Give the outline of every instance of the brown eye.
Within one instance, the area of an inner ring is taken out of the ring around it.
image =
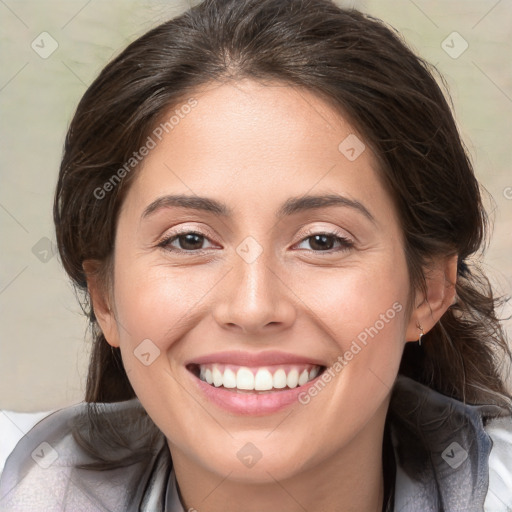
[[[324,252],[333,250],[336,244],[338,244],[338,249],[333,251],[342,250],[347,250],[354,245],[352,241],[346,238],[333,233],[316,233],[318,234],[311,235],[303,239],[300,243],[308,242],[310,249],[316,252]]]
[[[200,233],[194,232],[187,232],[185,233],[175,234],[163,240],[158,246],[171,251],[198,252],[206,248],[203,247],[204,242],[208,240],[205,236]]]

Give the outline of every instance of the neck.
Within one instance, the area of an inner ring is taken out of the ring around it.
[[[250,482],[238,480],[228,471],[226,475],[213,473],[188,457],[175,446],[171,447],[172,459],[182,501],[185,511],[194,510],[201,512],[258,512],[262,510],[286,512],[365,512],[381,512],[384,498],[384,484],[382,460],[382,451],[385,414],[385,409],[382,414],[377,413],[351,441],[340,449],[330,453],[316,464],[309,464],[304,460],[304,469],[293,473],[289,477],[280,479],[270,471],[264,471],[268,476],[264,481]]]

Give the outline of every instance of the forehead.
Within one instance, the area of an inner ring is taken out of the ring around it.
[[[207,84],[164,114],[152,134],[155,144],[144,161],[132,186],[137,193],[131,194],[141,208],[169,189],[181,193],[226,197],[233,203],[244,203],[256,201],[260,208],[273,199],[283,202],[289,197],[309,193],[336,193],[343,192],[350,197],[360,194],[373,203],[383,192],[374,156],[363,138],[341,114],[321,98],[306,90],[279,83],[264,84],[251,80],[219,84]]]
[[[319,149],[323,150],[330,146],[335,156],[339,156],[338,148],[340,136],[355,134],[355,128],[331,106],[318,96],[303,88],[275,82],[265,84],[247,79],[236,82],[231,81],[221,84],[208,84],[197,90],[194,96],[197,102],[196,106],[187,114],[182,117],[173,129],[176,144],[189,142],[202,147],[202,153],[214,154],[221,151],[226,158],[228,151],[239,161],[256,156],[266,158],[263,163],[272,162],[273,156],[277,159],[282,159],[286,154],[290,158],[298,151],[302,152],[302,159]],[[184,107],[184,103],[172,108],[171,114]],[[168,136],[167,141],[172,143],[172,138]]]

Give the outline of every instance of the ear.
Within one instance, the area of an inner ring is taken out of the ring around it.
[[[98,260],[86,260],[81,264],[86,276],[88,290],[91,298],[92,305],[96,319],[104,335],[107,342],[114,347],[119,347],[119,334],[113,306],[113,301],[109,292],[108,285],[101,276],[100,270],[102,263]]]
[[[456,254],[448,257],[440,257],[433,260],[424,270],[426,285],[426,294],[422,290],[418,290],[415,295],[415,301],[406,331],[406,341],[417,341],[421,332],[419,325],[423,330],[423,335],[432,329],[453,302],[455,295],[455,287],[457,275],[457,266],[458,256]]]

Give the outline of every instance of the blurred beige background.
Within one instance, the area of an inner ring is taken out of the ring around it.
[[[2,254],[0,266],[0,408],[21,411],[40,411],[63,406],[80,401],[83,396],[89,346],[86,325],[71,287],[53,250],[55,240],[51,214],[53,194],[65,132],[80,97],[105,64],[130,42],[157,24],[181,12],[188,6],[188,2],[137,0],[51,0],[0,0],[0,149],[0,226],[2,237]],[[510,123],[512,112],[512,2],[505,0],[364,0],[358,1],[338,1],[340,5],[354,6],[382,19],[400,31],[413,48],[422,56],[436,65],[446,78],[453,98],[458,124],[472,156],[479,178],[494,200],[490,207],[496,218],[494,237],[486,256],[486,267],[496,285],[498,295],[512,292],[512,189]],[[508,320],[507,329],[512,333],[512,324]],[[501,314],[511,315],[510,308]]]

